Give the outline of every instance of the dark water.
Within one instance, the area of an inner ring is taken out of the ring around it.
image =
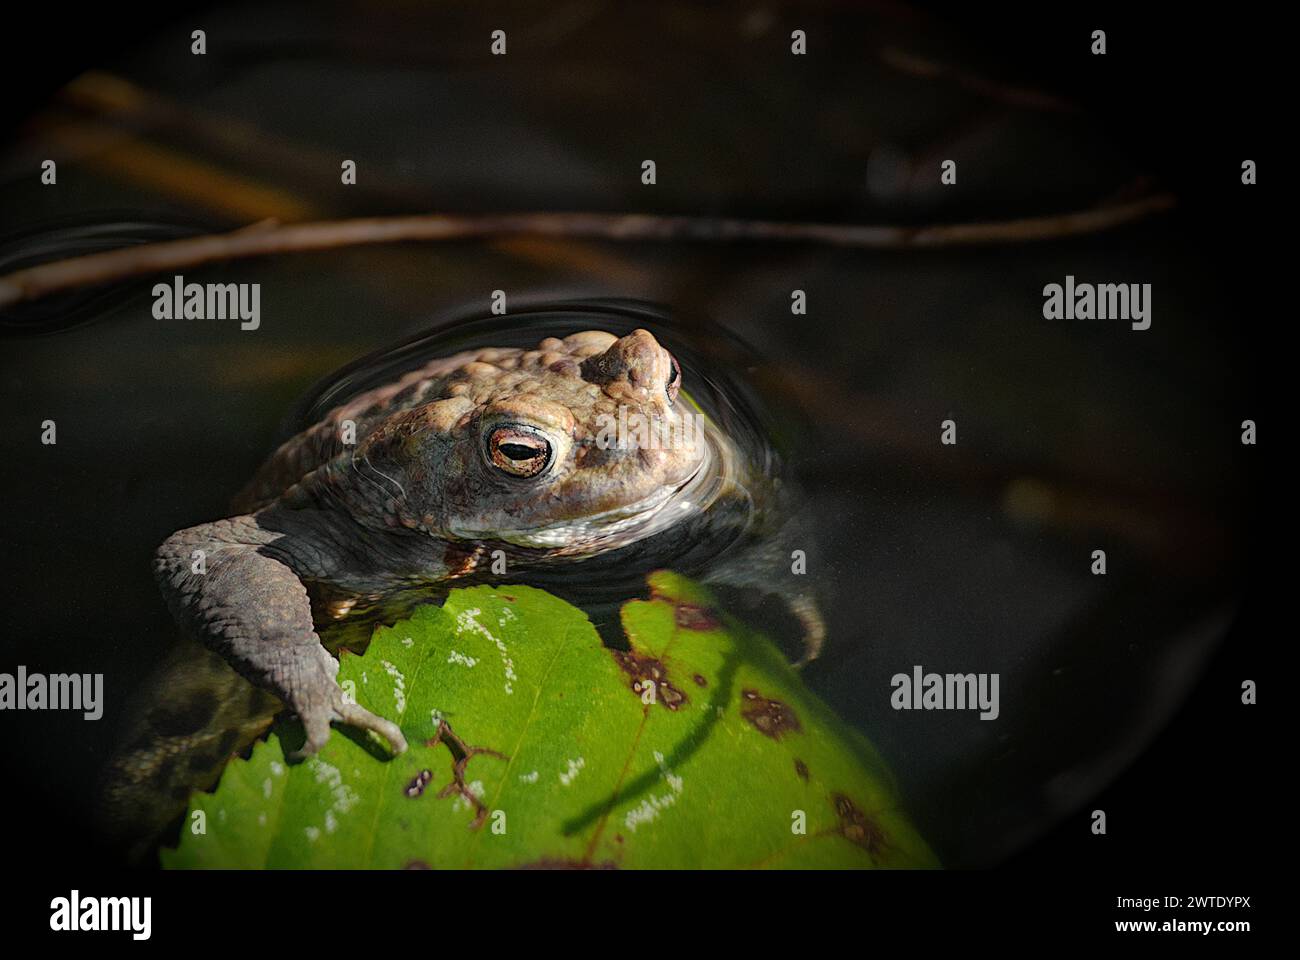
[[[3,340],[0,394],[10,459],[0,481],[8,606],[3,661],[35,671],[105,673],[107,714],[96,724],[60,713],[6,717],[11,795],[38,808],[37,832],[85,820],[94,776],[112,744],[122,705],[173,641],[174,629],[152,581],[150,554],[171,531],[218,517],[284,432],[385,369],[380,361],[319,386],[343,365],[456,317],[483,313],[491,290],[507,288],[513,303],[635,297],[667,307],[695,389],[748,387],[747,410],[797,482],[828,624],[827,652],[804,671],[808,683],[887,756],[918,826],[949,865],[996,863],[1081,806],[1141,752],[1179,704],[1230,622],[1245,579],[1255,474],[1236,437],[1257,395],[1219,238],[1210,236],[1195,202],[1122,232],[1066,241],[941,252],[859,252],[812,247],[520,241],[370,248],[278,257],[186,271],[187,281],[262,283],[262,328],[241,333],[236,322],[154,320],[148,281],[19,318],[53,332]],[[884,221],[994,219],[1089,205],[1149,171],[1099,118],[1012,110],[962,149],[987,186],[946,200],[884,173],[978,111],[969,94],[910,80],[840,50],[804,79],[764,78],[734,62],[673,77],[677,111],[654,99],[661,123],[629,122],[618,112],[659,54],[678,59],[688,33],[644,31],[650,51],[617,61],[630,44],[592,44],[631,28],[596,12],[550,40],[568,63],[590,62],[583,85],[522,55],[503,73],[471,59],[411,66],[398,40],[367,47],[363,16],[344,45],[323,25],[277,56],[287,33],[229,12],[216,19],[239,47],[200,65],[176,58],[164,36],[119,69],[185,107],[273,130],[276,148],[302,144],[307,170],[323,154],[327,187],[286,169],[268,140],[191,145],[205,161],[300,193],[331,216],[388,209],[645,208]],[[130,223],[132,236],[245,223],[251,216],[143,185],[90,153],[64,165],[65,191],[11,179],[0,193],[16,256],[83,245],[103,238],[103,223]],[[1041,287],[1066,277],[1154,285],[1154,325],[1139,335],[1118,321],[1045,322]],[[931,671],[1000,673],[1002,716],[892,710],[889,678],[918,664]],[[369,187],[338,197],[335,153],[355,147],[346,130],[366,128]],[[649,149],[692,170],[648,201],[630,171]],[[964,45],[952,34],[886,19],[876,35],[961,57]],[[154,118],[143,130],[173,148],[190,145],[185,126]],[[487,329],[510,343],[533,339],[554,317]],[[958,445],[940,445],[940,421],[957,420]],[[42,420],[58,422],[57,446],[39,444]],[[791,290],[808,291],[808,314],[790,314]],[[738,121],[775,104],[783,105],[772,123]],[[1107,576],[1090,573],[1092,550],[1107,550]],[[492,147],[505,129],[512,135],[508,157]]]

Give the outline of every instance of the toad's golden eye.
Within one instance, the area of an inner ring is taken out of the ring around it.
[[[548,467],[552,454],[551,445],[547,439],[535,430],[522,426],[511,425],[498,427],[489,434],[487,450],[490,461],[498,469],[512,476],[523,478],[535,477]]]

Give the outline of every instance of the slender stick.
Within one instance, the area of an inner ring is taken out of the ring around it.
[[[141,245],[65,259],[18,270],[0,278],[0,309],[62,291],[241,258],[381,243],[458,240],[515,235],[596,238],[624,241],[746,241],[809,242],[864,249],[934,248],[1022,242],[1074,236],[1109,229],[1173,207],[1174,197],[1159,193],[1129,202],[1058,215],[994,222],[914,227],[799,223],[705,217],[559,212],[537,212],[471,215],[421,215],[351,219],[282,225],[272,222],[257,223],[232,232]]]

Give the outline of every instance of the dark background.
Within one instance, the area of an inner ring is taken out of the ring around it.
[[[1285,58],[1278,28],[1229,9],[1195,15],[1187,8],[1092,4],[1037,8],[919,4],[952,25],[1000,69],[1085,104],[1145,167],[1156,171],[1181,197],[1180,215],[1220,241],[1204,257],[1227,291],[1223,307],[1234,319],[1243,350],[1257,364],[1242,391],[1261,426],[1260,463],[1244,489],[1243,518],[1250,538],[1242,543],[1244,599],[1232,625],[1175,718],[1127,770],[1088,805],[1108,811],[1111,834],[1101,843],[1089,835],[1083,812],[1074,813],[1013,857],[1006,867],[1031,873],[1120,875],[1141,869],[1221,871],[1247,877],[1270,856],[1275,834],[1288,830],[1273,812],[1275,771],[1285,756],[1274,744],[1277,690],[1267,680],[1284,675],[1278,659],[1290,630],[1282,616],[1286,568],[1275,559],[1286,511],[1274,485],[1284,474],[1263,464],[1282,443],[1280,422],[1271,426],[1266,413],[1278,411],[1287,333],[1278,295],[1290,275],[1276,231],[1285,199],[1275,130],[1290,121],[1278,75]],[[120,50],[160,31],[168,20],[186,21],[174,4],[162,15],[106,7],[77,12],[73,29],[66,9],[32,9],[32,23],[4,37],[6,129],[87,64],[115,62]],[[30,840],[32,857],[94,861],[84,832],[13,836],[20,849]],[[1109,51],[1100,70],[1083,39],[1096,27],[1107,29]],[[1240,681],[1246,677],[1262,682],[1263,705],[1245,710],[1239,704]],[[1260,163],[1261,186],[1244,190],[1239,183],[1240,161],[1247,156]],[[842,4],[793,5],[793,19],[813,23],[815,16],[844,9]],[[813,203],[798,210],[807,219],[854,219]],[[704,211],[777,216],[793,211],[742,208]]]

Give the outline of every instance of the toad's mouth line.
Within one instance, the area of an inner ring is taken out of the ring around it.
[[[455,530],[456,536],[474,540],[490,540],[524,548],[541,550],[556,557],[574,557],[595,555],[659,533],[678,523],[707,510],[729,489],[745,489],[739,481],[739,456],[731,443],[715,429],[706,432],[705,455],[690,476],[674,486],[657,490],[641,500],[589,515],[569,518],[530,528],[483,531]]]
[[[691,489],[698,485],[705,472],[703,463],[688,479],[673,487],[659,490],[641,500],[589,515],[563,519],[534,528],[497,530],[490,535],[491,539],[522,547],[542,549],[557,555],[574,555],[600,552],[658,532],[703,508],[690,494]]]

